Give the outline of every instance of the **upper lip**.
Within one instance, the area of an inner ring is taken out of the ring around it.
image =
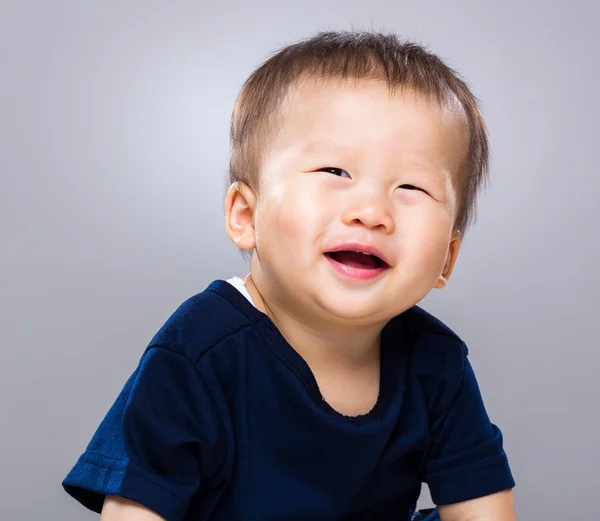
[[[371,245],[364,244],[356,242],[350,242],[346,243],[340,244],[328,249],[327,249],[325,253],[329,253],[341,251],[351,251],[376,256],[389,266],[391,265],[389,258],[377,248]]]

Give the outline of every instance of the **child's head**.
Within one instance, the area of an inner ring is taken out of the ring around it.
[[[295,301],[293,312],[303,316],[309,302],[318,304],[312,313],[367,323],[383,322],[421,300],[433,287],[443,287],[453,268],[462,236],[472,219],[478,189],[485,180],[488,163],[488,146],[485,126],[476,101],[466,85],[441,60],[413,43],[402,43],[393,35],[343,32],[321,34],[282,49],[257,69],[244,84],[235,106],[231,126],[232,149],[229,178],[230,186],[226,205],[228,234],[241,249],[252,251],[252,275],[262,291],[280,303]]]

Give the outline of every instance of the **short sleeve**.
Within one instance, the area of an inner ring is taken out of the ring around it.
[[[448,337],[447,341],[454,344],[452,351],[456,356],[448,356],[445,370],[436,397],[431,419],[431,446],[424,465],[424,481],[428,484],[433,501],[439,506],[477,498],[513,488],[514,482],[504,449],[501,431],[490,420],[486,411],[475,375],[467,356],[467,348],[462,342]]]
[[[193,496],[202,484],[203,479],[217,468],[223,453],[219,431],[221,427],[214,403],[195,365],[183,355],[163,347],[151,347],[144,354],[136,370],[129,379],[97,430],[87,448],[63,482],[64,490],[88,508],[99,513],[106,495],[123,497],[144,505],[170,521],[183,519]]]

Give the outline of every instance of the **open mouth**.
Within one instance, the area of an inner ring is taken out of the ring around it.
[[[326,256],[337,263],[351,268],[365,270],[376,270],[389,267],[383,260],[375,255],[356,251],[340,250],[342,251],[328,252],[325,253]]]

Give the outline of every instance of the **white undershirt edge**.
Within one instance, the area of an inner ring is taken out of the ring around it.
[[[246,297],[251,304],[256,307],[253,301],[251,296],[246,287],[244,279],[236,276],[231,278],[227,279],[227,282],[237,289],[240,293]]]

